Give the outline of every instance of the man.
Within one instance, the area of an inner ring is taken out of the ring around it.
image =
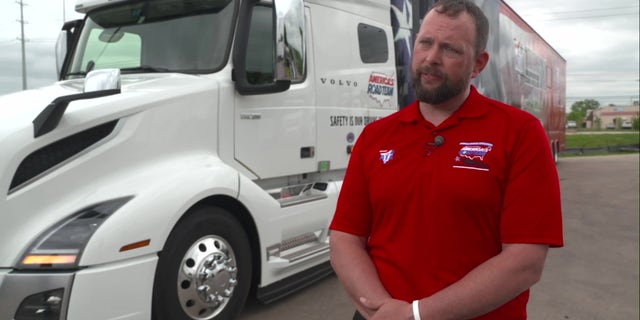
[[[548,248],[563,246],[559,182],[545,133],[538,120],[529,114],[480,95],[469,82],[485,68],[489,58],[485,48],[488,35],[488,21],[479,8],[469,0],[440,0],[427,14],[416,37],[412,59],[412,80],[418,101],[391,115],[368,125],[357,140],[345,177],[331,229],[331,263],[357,311],[354,319],[471,319],[525,319],[529,288],[540,279]]]

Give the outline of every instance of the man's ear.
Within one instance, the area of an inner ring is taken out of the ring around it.
[[[486,66],[489,60],[489,55],[487,51],[482,51],[484,52],[479,53],[476,58],[473,70],[471,77],[473,78],[477,77],[480,73]]]

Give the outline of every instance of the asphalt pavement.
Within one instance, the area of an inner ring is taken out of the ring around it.
[[[565,247],[550,250],[541,281],[532,288],[530,301],[528,306],[529,320],[629,320],[640,319],[639,271],[640,197],[639,176],[640,160],[637,154],[560,158],[557,166],[561,185]],[[250,300],[240,318],[244,320],[277,320],[287,319],[316,320],[351,319],[353,309],[337,278],[333,275],[281,300],[265,305]]]
[[[565,248],[550,250],[542,280],[533,288],[529,307],[530,319],[581,319],[624,320],[639,319],[640,298],[639,293],[639,232],[640,227],[639,210],[639,158],[637,154],[561,158],[558,164],[562,196]]]

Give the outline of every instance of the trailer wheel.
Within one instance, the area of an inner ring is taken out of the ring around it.
[[[235,319],[243,307],[249,291],[251,282],[252,267],[249,242],[240,223],[227,211],[216,207],[201,207],[196,209],[177,225],[171,233],[159,258],[154,284],[153,301],[153,320],[168,320],[191,319],[197,320],[226,319]]]

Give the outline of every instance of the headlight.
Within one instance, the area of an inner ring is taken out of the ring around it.
[[[82,210],[61,221],[47,230],[37,238],[23,255],[17,267],[19,269],[37,269],[46,268],[67,269],[77,267],[82,253],[90,238],[103,222],[112,214],[133,197],[124,197],[97,204]]]

